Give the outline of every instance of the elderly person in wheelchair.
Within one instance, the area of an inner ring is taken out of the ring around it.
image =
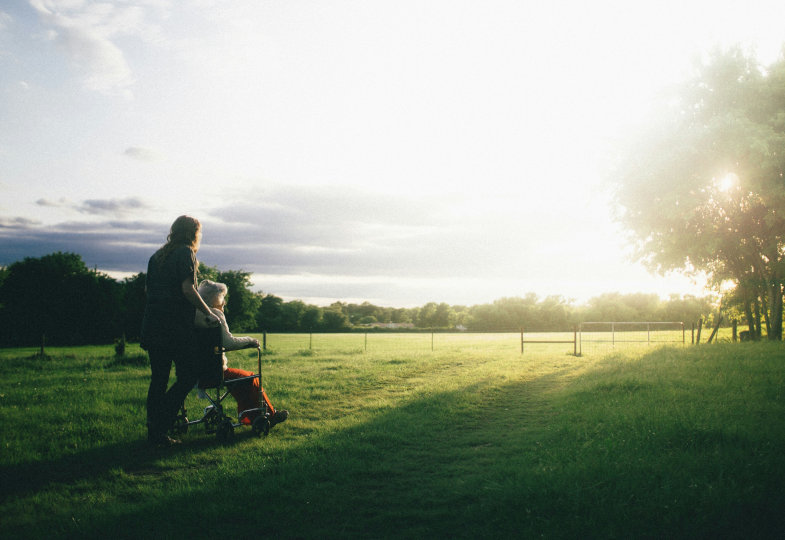
[[[225,298],[229,288],[224,284],[204,279],[198,286],[198,291],[203,300],[220,321],[221,327],[223,348],[227,351],[259,346],[258,340],[251,337],[234,337],[230,331],[223,310],[226,303]],[[247,425],[251,425],[255,418],[250,415],[240,415],[243,411],[258,409],[260,405],[260,395],[265,401],[270,415],[270,427],[285,421],[288,417],[288,410],[276,410],[273,406],[264,390],[259,388],[260,383],[258,378],[254,378],[241,383],[234,384],[228,389],[237,403],[239,421]],[[228,367],[226,355],[223,354],[223,375],[225,381],[253,376],[252,372],[234,368]],[[197,328],[208,328],[210,323],[203,314],[197,313],[195,323]]]

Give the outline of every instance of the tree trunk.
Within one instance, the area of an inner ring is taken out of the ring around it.
[[[750,299],[750,295],[749,291],[745,287],[744,292],[744,311],[745,317],[747,321],[749,333],[750,337],[755,335],[755,320],[753,319],[752,304]]]
[[[762,335],[762,329],[760,301],[758,295],[756,294],[754,302],[754,314],[755,326],[753,334],[756,340],[760,339]]]
[[[770,302],[770,311],[768,339],[774,341],[782,341],[783,311],[783,296],[782,283],[775,279],[770,282],[769,290]]]
[[[768,303],[766,299],[770,292],[768,289],[766,295],[761,295],[761,300],[763,316],[767,333],[767,335],[771,335],[771,330],[769,312],[769,308]]]

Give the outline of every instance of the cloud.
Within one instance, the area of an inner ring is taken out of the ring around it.
[[[365,192],[356,188],[319,188],[295,186],[271,189],[262,196],[252,197],[210,210],[210,215],[224,223],[227,237],[221,239],[226,243],[233,244],[231,236],[235,231],[244,231],[240,237],[262,242],[296,247],[301,249],[314,248],[350,249],[366,246],[370,236],[378,240],[408,235],[415,231],[432,226],[438,219],[439,210],[410,198]]]
[[[70,206],[71,202],[70,204],[65,198],[61,198],[55,201],[49,200],[50,199],[41,198],[36,201],[36,205],[44,207],[53,207],[53,208]]]
[[[38,14],[42,22],[50,29],[48,35],[66,54],[75,68],[81,73],[84,85],[87,89],[108,94],[119,94],[130,96],[130,88],[134,81],[132,71],[122,51],[114,41],[117,37],[134,33],[141,24],[143,14],[139,8],[132,6],[120,6],[109,3],[64,3],[51,0],[30,0],[30,4]]]
[[[290,186],[268,189],[264,194],[228,204],[210,211],[211,221],[205,223],[203,246],[204,257],[220,267],[227,266],[265,274],[311,274],[353,276],[391,276],[417,278],[444,278],[482,275],[490,278],[509,274],[527,255],[536,256],[538,240],[530,235],[519,234],[520,215],[483,209],[483,201],[476,197],[470,201],[446,196],[438,200],[421,200],[415,195],[382,195],[361,190]]]
[[[157,161],[161,159],[160,154],[153,150],[148,148],[140,147],[129,147],[122,153],[126,156],[133,159],[141,161],[150,162]]]
[[[26,229],[40,224],[40,222],[36,220],[32,220],[27,218],[21,217],[11,218],[9,219],[0,217],[0,229]]]
[[[132,227],[111,221],[94,223],[78,222],[67,222],[43,227],[37,223],[20,223],[18,227],[8,228],[0,227],[0,265],[7,265],[28,257],[38,257],[58,251],[78,253],[90,267],[97,267],[101,270],[139,272],[145,270],[147,259],[158,246],[163,243],[161,224],[138,222],[134,222]]]
[[[591,216],[572,215],[569,227],[564,225],[564,213],[554,212],[537,197],[510,200],[503,194],[459,196],[450,194],[436,199],[423,199],[415,193],[379,194],[361,189],[289,185],[266,187],[242,198],[225,193],[222,199],[204,202],[221,205],[194,213],[202,221],[204,238],[197,258],[205,264],[225,270],[240,270],[253,273],[256,285],[280,296],[310,298],[323,297],[378,299],[380,303],[417,303],[414,297],[439,300],[521,294],[530,291],[567,293],[597,276],[609,277],[602,269],[607,260],[614,260],[616,248],[591,221]],[[164,220],[142,221],[137,218],[148,205],[139,198],[85,200],[80,202],[38,200],[41,205],[62,205],[81,212],[81,218],[46,227],[13,219],[0,228],[0,264],[7,264],[28,256],[39,256],[59,250],[81,254],[87,264],[108,272],[144,272],[150,255],[163,244],[176,211]],[[537,223],[536,231],[529,228],[530,219]]]
[[[474,274],[493,275],[503,269],[495,252],[498,242],[506,240],[503,229],[510,224],[505,221],[487,221],[482,214],[454,219],[455,203],[447,198],[439,203],[425,203],[404,195],[378,195],[355,188],[338,190],[292,186],[269,189],[262,195],[240,201],[226,200],[222,206],[198,215],[204,226],[204,236],[199,258],[208,265],[265,274],[291,275],[435,277],[465,276]],[[165,239],[171,222],[151,223],[128,220],[124,217],[149,207],[139,198],[119,199],[93,199],[80,202],[38,200],[38,205],[68,207],[85,215],[117,217],[112,221],[77,220],[45,227],[26,222],[27,228],[3,229],[1,254],[5,265],[20,256],[43,255],[49,250],[65,250],[79,253],[103,270],[140,271],[139,259],[146,260]]]
[[[146,208],[147,206],[143,201],[138,198],[127,198],[125,199],[94,199],[86,200],[76,209],[81,212],[88,214],[123,214],[127,212],[134,211]]]
[[[65,198],[61,198],[56,200],[51,200],[43,198],[37,200],[36,205],[44,207],[57,208],[68,208],[84,214],[99,215],[108,214],[123,215],[133,211],[137,211],[150,208],[141,198],[132,197],[121,199],[91,199],[85,200],[80,203],[75,203]]]
[[[2,31],[6,30],[13,19],[12,18],[9,14],[4,12],[5,11],[0,10],[0,31]]]
[[[472,214],[459,223],[454,222],[455,201],[433,206],[427,215],[415,215],[410,224],[394,222],[395,210],[406,211],[418,207],[418,201],[400,197],[375,219],[372,206],[359,211],[361,204],[370,205],[368,192],[346,192],[341,203],[332,198],[333,207],[321,210],[311,204],[319,198],[304,188],[292,187],[239,203],[228,199],[223,207],[198,216],[204,225],[204,238],[197,258],[209,266],[251,272],[255,286],[275,295],[321,303],[342,300],[366,300],[385,305],[421,305],[428,301],[444,301],[455,304],[471,304],[532,291],[580,297],[588,286],[595,294],[607,290],[638,290],[645,284],[639,271],[630,276],[623,266],[608,272],[599,244],[591,244],[590,258],[573,248],[582,242],[577,236],[569,253],[556,251],[535,232],[517,229],[515,214],[503,215]],[[45,226],[23,217],[0,219],[0,265],[7,265],[27,257],[38,257],[57,251],[78,253],[88,266],[121,276],[145,271],[149,257],[164,243],[172,220],[150,221],[119,218],[94,221],[84,218]],[[110,209],[122,202],[93,200],[93,208]],[[589,236],[597,233],[586,226]],[[352,208],[358,209],[354,215],[346,210]]]

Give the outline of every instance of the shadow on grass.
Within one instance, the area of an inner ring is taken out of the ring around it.
[[[248,429],[239,430],[233,448],[240,452],[237,469],[227,472],[207,464],[200,469],[205,481],[181,495],[162,487],[152,501],[135,500],[128,485],[118,485],[114,473],[119,470],[132,482],[154,482],[170,478],[171,464],[181,456],[224,451],[214,436],[189,436],[184,444],[168,449],[151,448],[144,440],[115,443],[50,460],[0,467],[3,484],[0,499],[3,503],[50,490],[56,498],[65,486],[77,484],[99,501],[79,510],[80,518],[72,520],[54,510],[37,517],[34,525],[42,533],[59,529],[63,535],[92,535],[100,532],[134,538],[150,524],[156,524],[156,534],[175,537],[201,533],[205,520],[193,501],[211,500],[211,515],[236,515],[239,508],[265,509],[263,513],[252,509],[240,522],[222,524],[222,529],[244,537],[256,529],[284,537],[321,535],[331,536],[338,530],[361,537],[367,529],[381,531],[390,526],[400,527],[400,515],[409,516],[405,530],[426,532],[453,512],[437,493],[449,490],[455,479],[445,466],[459,464],[485,444],[475,442],[477,430],[482,431],[482,412],[464,407],[466,392],[482,391],[482,382],[473,389],[435,394],[374,413],[369,421],[341,429],[302,430],[304,437],[275,454]],[[126,504],[101,503],[98,491],[115,489]],[[298,430],[295,410],[291,420],[271,431],[270,438],[285,429]],[[329,404],[315,403],[313,411],[323,410],[329,416]],[[468,469],[476,467],[469,457]],[[471,494],[460,495],[468,501]]]
[[[195,452],[221,446],[214,437],[192,438],[188,443],[166,448],[153,446],[143,439],[132,441],[120,442],[66,455],[54,460],[45,460],[13,465],[0,466],[0,478],[2,482],[0,493],[0,503],[41,491],[58,484],[69,485],[106,477],[110,471],[121,468],[129,474],[142,473],[161,476],[170,469],[158,464],[162,458]],[[46,436],[45,426],[40,426],[42,436]]]
[[[705,443],[725,454],[698,457],[713,460],[709,465],[695,463],[694,448],[670,448],[654,439],[646,453],[615,441],[639,436],[624,421],[595,430],[581,419],[580,410],[563,408],[578,392],[563,378],[571,369],[523,382],[493,385],[481,380],[460,390],[437,392],[376,412],[368,420],[337,430],[318,430],[275,454],[264,441],[238,437],[235,469],[204,467],[200,480],[184,489],[162,489],[153,499],[98,503],[81,511],[71,523],[58,514],[42,515],[32,535],[57,530],[64,536],[93,536],[138,537],[151,532],[160,537],[184,538],[219,530],[222,535],[243,537],[308,538],[531,537],[774,537],[783,525],[782,465],[776,451],[784,446],[781,433],[769,441],[771,453],[738,463],[734,447],[764,449],[766,436],[753,440],[729,438]],[[11,496],[20,496],[52,485],[100,478],[115,467],[155,482],[162,456],[221,449],[214,438],[196,438],[176,449],[150,450],[144,442],[104,447],[58,460],[7,470]],[[602,390],[597,395],[599,416],[617,413],[618,397],[649,386],[611,383],[602,369],[584,376]],[[275,428],[270,437],[285,429],[297,430],[296,410],[290,423]],[[329,404],[314,404],[314,409],[323,408],[329,416]],[[483,405],[474,405],[479,393]]]

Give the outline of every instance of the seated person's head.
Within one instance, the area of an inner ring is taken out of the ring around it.
[[[216,282],[209,280],[203,280],[199,285],[198,290],[199,294],[207,305],[212,308],[223,309],[228,289],[225,284]]]

